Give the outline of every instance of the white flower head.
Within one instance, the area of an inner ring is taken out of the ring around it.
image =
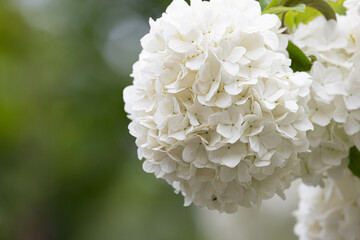
[[[360,179],[354,175],[347,169],[344,172],[342,177],[336,179],[332,178],[326,179],[324,188],[301,185],[299,189],[300,200],[298,210],[294,213],[297,219],[297,223],[295,227],[295,232],[298,236],[300,240],[358,240],[360,236]]]
[[[309,105],[311,113],[310,116],[311,121],[314,125],[314,131],[309,131],[307,135],[311,145],[310,149],[311,153],[301,154],[302,162],[302,173],[304,181],[309,184],[316,185],[322,183],[321,178],[326,175],[328,170],[336,168],[341,171],[341,167],[348,156],[350,148],[355,144],[360,150],[360,28],[360,14],[356,14],[360,5],[360,1],[346,0],[344,5],[349,8],[346,16],[337,16],[338,21],[331,20],[327,21],[322,15],[306,25],[300,24],[298,28],[290,38],[309,56],[314,56],[317,60],[313,65],[310,74],[313,78],[313,82],[310,93],[311,99]]]
[[[150,20],[151,31],[141,41],[143,49],[133,69],[134,84],[124,89],[125,108],[131,120],[130,133],[136,137],[139,158],[145,158],[143,167],[146,172],[154,173],[158,178],[163,178],[185,197],[185,205],[195,204],[224,212],[235,212],[239,205],[250,206],[272,197],[275,193],[283,196],[283,192],[298,175],[300,170],[298,153],[307,151],[309,146],[305,132],[313,128],[308,116],[309,112],[307,105],[309,89],[313,79],[306,73],[294,73],[289,67],[290,61],[283,53],[288,42],[281,32],[280,27],[281,23],[276,15],[262,15],[259,3],[254,0],[213,0],[209,2],[197,0],[191,1],[190,7],[184,0],[175,0],[157,21]]]
[[[347,9],[347,15],[351,15],[355,16],[360,17],[360,2],[357,0],[346,0],[344,3],[344,5]]]

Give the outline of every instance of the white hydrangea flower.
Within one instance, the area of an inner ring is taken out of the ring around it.
[[[311,153],[305,153],[300,156],[303,159],[302,168],[304,182],[314,185],[322,184],[322,177],[327,174],[326,171],[336,168],[341,171],[342,161],[347,158],[350,148],[355,144],[360,150],[360,28],[360,15],[356,14],[353,10],[360,6],[359,1],[353,1],[349,0],[345,2],[346,7],[351,7],[346,16],[337,16],[338,21],[331,20],[327,21],[322,15],[306,25],[301,24],[291,37],[295,44],[299,46],[308,56],[314,56],[317,60],[313,65],[310,74],[313,78],[313,83],[311,87],[311,100],[309,104],[311,112],[310,118],[314,126],[314,131],[307,132],[311,147]]]
[[[290,61],[284,54],[288,39],[281,35],[280,22],[276,15],[262,15],[259,3],[254,0],[231,0],[191,1],[190,7],[184,0],[175,0],[157,21],[150,20],[151,31],[141,41],[143,50],[133,68],[134,84],[124,89],[125,109],[132,121],[129,126],[131,134],[136,137],[139,159],[145,158],[143,166],[144,170],[164,179],[185,196],[185,206],[192,203],[225,212],[235,212],[239,205],[250,206],[272,197],[275,193],[283,196],[283,192],[298,175],[300,170],[300,165],[297,154],[309,150],[305,132],[313,128],[308,116],[309,112],[307,105],[309,90],[312,80],[307,73],[294,73],[289,67]]]
[[[346,0],[344,3],[344,5],[347,9],[347,15],[352,15],[359,17],[360,15],[360,1],[356,0]]]
[[[295,232],[299,237],[300,240],[360,240],[360,179],[356,176],[346,169],[341,177],[337,179],[330,178],[325,180],[325,188],[315,187],[310,187],[302,184],[299,189],[300,200],[298,210],[294,213],[297,219],[297,223],[295,227]]]

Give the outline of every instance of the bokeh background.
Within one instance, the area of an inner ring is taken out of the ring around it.
[[[266,233],[261,224],[277,230],[277,239],[295,239],[291,232],[293,221],[289,213],[295,207],[293,203],[287,211],[280,202],[270,206],[271,214],[266,218],[260,216],[253,210],[227,218],[216,213],[208,213],[193,206],[184,208],[182,196],[174,194],[172,188],[163,181],[143,172],[141,163],[137,158],[134,138],[129,135],[127,126],[129,122],[123,109],[122,90],[133,81],[129,75],[140,51],[140,38],[149,30],[148,19],[159,17],[171,0],[0,0],[0,240],[125,240],[129,239],[142,240],[180,240],[231,239],[258,240],[252,234],[240,239],[241,228]],[[222,228],[227,233],[221,235]]]

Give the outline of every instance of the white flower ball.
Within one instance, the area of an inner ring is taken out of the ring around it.
[[[307,153],[300,155],[303,160],[302,166],[303,178],[306,183],[314,185],[322,184],[321,178],[337,168],[340,172],[348,156],[349,150],[354,144],[360,149],[360,28],[360,17],[349,10],[347,16],[337,16],[338,22],[333,20],[327,21],[322,15],[306,25],[301,24],[291,38],[308,56],[314,56],[317,60],[313,65],[310,74],[314,80],[310,90],[311,99],[309,106],[311,111],[310,118],[314,126],[314,131],[308,131],[308,137],[311,147],[311,153]],[[357,4],[360,6],[359,1],[346,1],[346,5]]]
[[[360,14],[360,1],[358,0],[346,0],[344,3],[344,5],[347,9],[347,15],[352,15],[356,16],[356,14],[359,18]]]
[[[225,212],[235,212],[240,204],[247,207],[278,194],[283,197],[283,192],[299,174],[300,165],[297,153],[309,150],[305,132],[313,127],[308,118],[308,110],[307,105],[309,90],[312,80],[307,73],[294,73],[289,67],[290,61],[284,54],[287,43],[279,28],[281,24],[276,15],[262,15],[259,3],[254,0],[233,0],[191,1],[190,7],[184,0],[175,0],[157,21],[150,20],[151,31],[141,41],[143,50],[133,68],[134,84],[124,89],[125,108],[132,122],[129,126],[130,132],[136,139],[139,159],[145,158],[143,167],[146,172],[153,173],[159,178],[163,178],[185,197],[185,206],[192,203]]]
[[[299,190],[300,200],[299,207],[295,214],[297,221],[295,228],[295,232],[299,237],[300,240],[360,240],[360,179],[348,170],[345,170],[343,176],[337,179],[330,178],[325,180],[325,188],[316,187],[310,187],[305,185],[301,185]]]

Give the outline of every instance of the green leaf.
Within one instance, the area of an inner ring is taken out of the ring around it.
[[[316,61],[317,61],[317,60],[316,56],[312,55],[311,56],[310,54],[309,59],[312,64]]]
[[[266,6],[267,7],[263,9],[266,10],[267,10],[271,8],[279,6],[283,6],[286,0],[273,0]]]
[[[352,147],[350,150],[350,161],[349,166],[348,166],[352,173],[360,178],[360,153],[356,147]]]
[[[292,7],[282,7],[284,6],[273,7],[263,11],[263,14],[281,14],[285,12],[292,11],[306,12],[305,11],[305,4],[299,4],[299,5]]]
[[[329,4],[334,10],[337,14],[342,15],[346,15],[346,9],[341,3],[337,2],[328,2]]]
[[[321,13],[315,9],[308,7],[305,8],[305,13],[300,12],[296,12],[292,11],[293,12],[287,12],[287,14],[285,16],[284,22],[286,27],[287,27],[288,32],[291,32],[301,23],[307,24],[318,16],[322,14]]]
[[[326,19],[328,20],[332,19],[336,20],[336,15],[334,9],[324,0],[286,0],[284,4],[284,6],[288,7],[292,7],[302,3],[309,7],[311,7],[316,9],[323,14]]]
[[[289,54],[289,58],[292,60],[291,67],[294,72],[299,71],[308,71],[311,69],[312,65],[312,64],[308,57],[303,53],[301,49],[296,46],[295,44],[290,41],[289,41],[288,45],[287,50]]]
[[[259,0],[262,11],[263,10],[270,4],[271,0]]]

